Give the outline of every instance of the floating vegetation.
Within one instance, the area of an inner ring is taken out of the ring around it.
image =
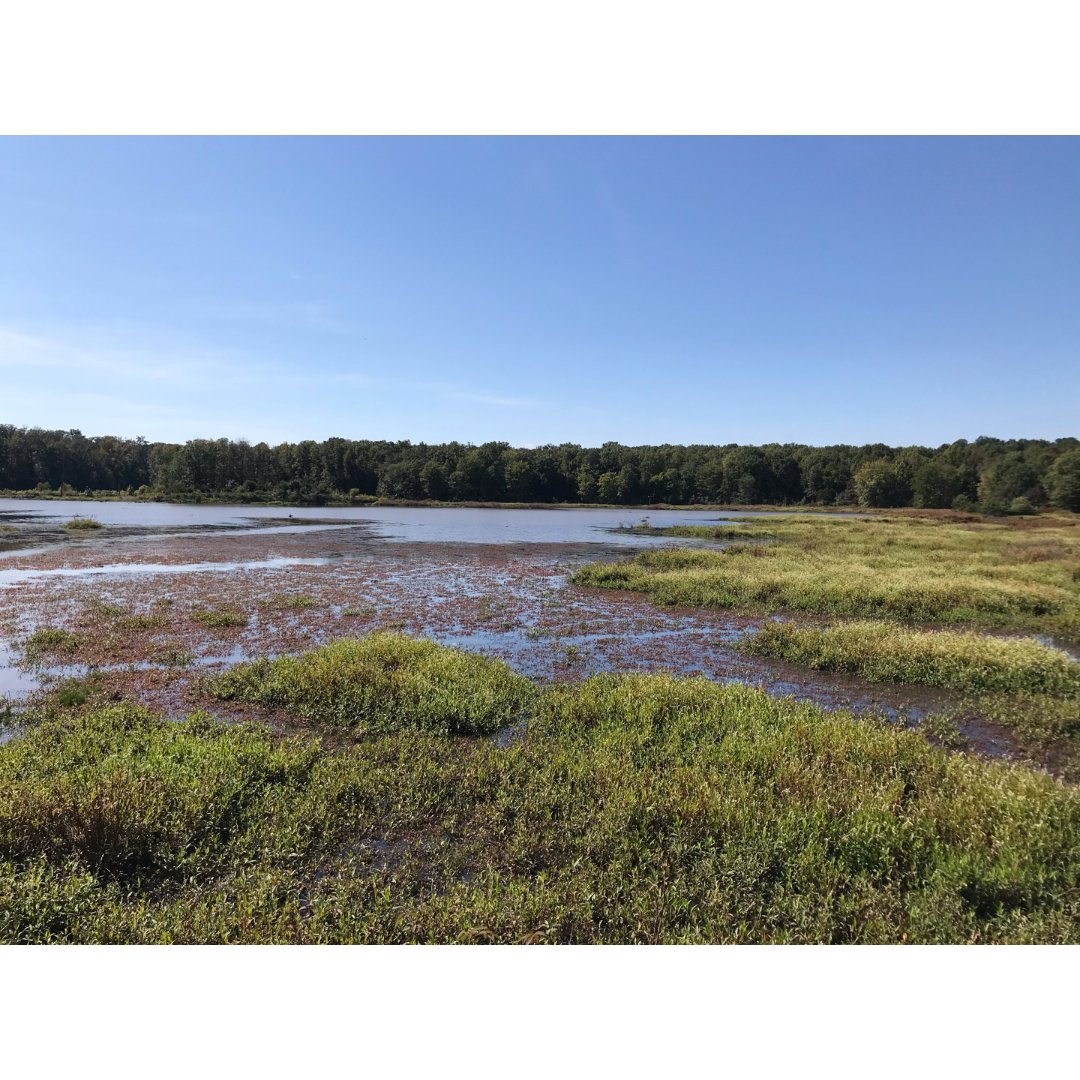
[[[193,611],[193,617],[197,622],[206,627],[216,629],[246,626],[250,620],[248,615],[234,608],[228,607],[215,607]]]
[[[304,593],[291,593],[272,596],[260,601],[260,606],[266,610],[283,612],[304,610],[317,606],[318,602],[314,597]]]
[[[25,660],[32,663],[48,656],[65,655],[69,656],[75,653],[83,643],[82,637],[74,632],[62,628],[52,627],[43,627],[34,631],[26,640],[23,647]]]

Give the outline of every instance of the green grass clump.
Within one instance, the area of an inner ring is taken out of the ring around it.
[[[796,942],[845,943],[1080,942],[1080,791],[1033,770],[943,752],[915,733],[739,687],[665,676],[602,676],[544,692],[524,736],[508,746],[411,730],[376,735],[338,751],[313,738],[280,738],[261,728],[218,724],[203,715],[173,723],[127,706],[42,718],[0,749],[0,942]]]
[[[912,683],[966,691],[993,691],[1060,696],[1080,695],[1080,664],[1063,652],[1030,639],[999,638],[973,632],[943,631],[918,631],[876,621],[863,621],[823,627],[802,627],[789,623],[767,623],[740,644],[740,648],[755,655],[791,661],[822,670],[855,674],[874,682]]]
[[[162,628],[168,625],[170,621],[167,613],[159,608],[153,611],[124,615],[117,620],[117,624],[121,629],[137,631],[141,630]]]
[[[24,643],[24,656],[27,661],[34,662],[49,656],[71,656],[83,645],[83,638],[74,632],[55,627],[42,627],[32,633]]]
[[[68,530],[79,531],[85,531],[98,530],[104,527],[100,522],[95,519],[87,517],[75,517],[64,523],[64,528]]]
[[[111,620],[122,618],[127,614],[126,609],[119,605],[97,599],[92,599],[85,604],[85,609],[89,615]]]
[[[240,664],[210,682],[209,689],[217,697],[284,709],[305,719],[370,732],[412,728],[460,734],[491,733],[515,720],[534,697],[531,682],[513,673],[505,663],[398,634],[376,633],[362,639],[343,639],[303,654]]]
[[[317,599],[307,594],[299,593],[281,594],[264,599],[260,602],[260,606],[269,611],[295,611],[308,609],[317,605]]]
[[[73,678],[61,681],[55,688],[53,692],[53,700],[58,707],[66,709],[78,708],[84,705],[94,697],[98,689],[98,682],[92,678]]]
[[[1070,640],[1080,640],[1080,584],[1074,572],[1080,556],[1080,532],[1071,519],[1047,519],[1046,527],[1026,529],[1016,524],[961,523],[908,517],[899,519],[848,520],[814,519],[770,520],[767,532],[752,523],[737,527],[746,541],[725,549],[669,548],[647,551],[625,562],[588,564],[570,579],[580,585],[640,591],[660,605],[740,608],[755,611],[789,610],[915,622],[952,623],[1045,630]],[[678,535],[702,535],[710,529],[680,527]],[[764,544],[751,542],[772,535]]]
[[[248,625],[249,618],[246,614],[235,609],[226,607],[218,607],[198,610],[193,613],[193,618],[202,625],[211,628],[232,628]]]

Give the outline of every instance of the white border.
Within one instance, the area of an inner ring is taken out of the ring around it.
[[[0,133],[347,133],[388,134],[785,133],[1066,134],[1078,129],[1077,7],[1062,0],[715,0],[439,0],[304,0],[172,0],[39,0],[6,6],[0,28]]]

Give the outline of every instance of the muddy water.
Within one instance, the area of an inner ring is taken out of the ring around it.
[[[87,538],[64,536],[11,551],[0,567],[0,698],[22,699],[57,680],[93,671],[113,695],[130,696],[172,716],[219,705],[199,692],[200,676],[250,657],[295,652],[329,640],[387,627],[430,637],[442,643],[503,658],[517,670],[543,681],[567,681],[610,670],[664,670],[760,685],[770,692],[912,720],[950,703],[946,695],[909,688],[883,687],[745,656],[733,647],[758,621],[717,611],[657,609],[638,596],[571,587],[566,576],[585,560],[625,558],[634,548],[673,542],[652,536],[610,531],[641,519],[630,512],[403,509],[313,510],[302,521],[282,524],[281,510],[109,503],[33,504],[19,503],[19,532],[57,529],[57,513],[95,516],[108,527]],[[20,668],[20,640],[42,626],[62,627],[80,635],[79,648],[58,667]],[[246,627],[208,630],[194,618],[196,611],[226,605],[249,616]],[[650,512],[652,524],[718,521],[715,512]],[[157,613],[151,624],[132,629],[123,616]],[[301,594],[306,606],[280,603]]]

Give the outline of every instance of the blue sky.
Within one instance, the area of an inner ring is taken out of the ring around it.
[[[615,139],[1,139],[0,144],[0,422],[174,440],[215,435],[274,441],[329,437],[546,443],[886,442],[931,444],[986,434],[1051,438],[1080,432],[1080,138],[670,138]]]

